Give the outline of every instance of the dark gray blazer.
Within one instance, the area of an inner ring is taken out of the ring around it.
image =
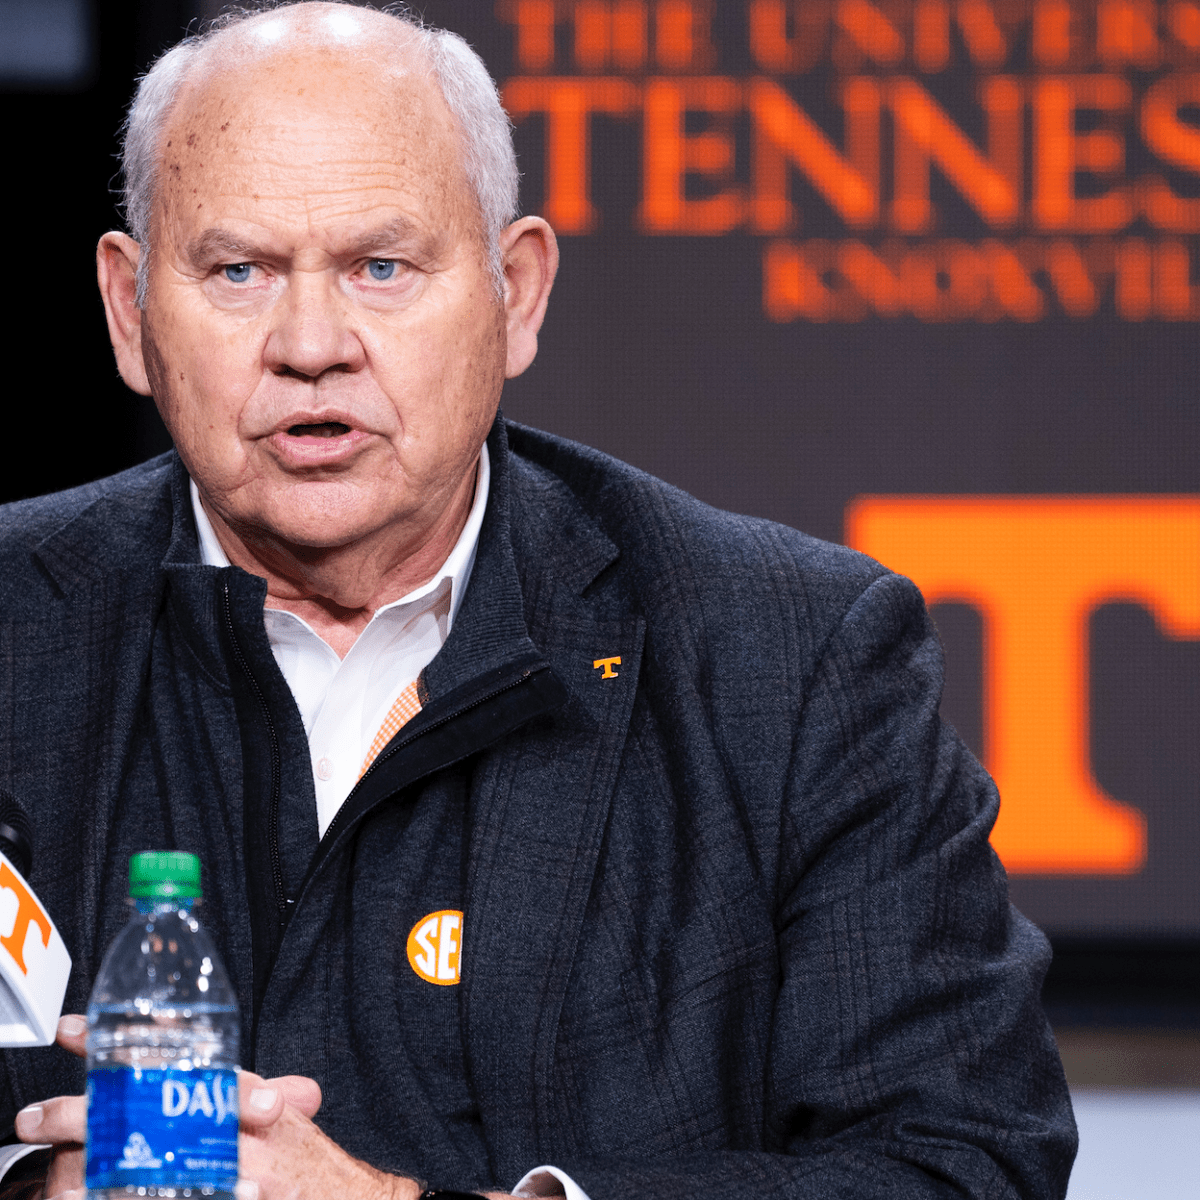
[[[471,584],[449,640],[422,677],[425,708],[378,759],[318,846],[304,732],[262,630],[262,580],[199,565],[183,470],[171,455],[85,488],[0,509],[0,780],[30,807],[38,830],[32,882],[56,918],[75,961],[67,1005],[80,1011],[104,947],[122,921],[124,855],[152,844],[197,850],[206,864],[207,917],[244,1004],[246,1062],[265,1075],[300,1071],[322,1082],[324,1127],[353,1152],[384,1168],[405,1170],[389,1141],[404,1106],[390,1095],[388,1009],[362,993],[387,994],[389,970],[407,970],[388,905],[389,858],[402,806],[438,791],[466,797],[464,980],[458,991],[464,1054],[494,1182],[510,1187],[528,1167],[550,1161],[570,1171],[595,1200],[611,1197],[1063,1196],[1076,1136],[1060,1065],[1038,1001],[1048,946],[1008,904],[1004,874],[986,841],[998,804],[989,778],[938,716],[941,650],[916,588],[866,558],[776,525],[722,513],[593,451],[500,421],[491,436],[493,487]],[[20,1104],[80,1085],[79,1067],[54,1050],[3,1052],[0,1100],[6,1122]],[[614,679],[592,662],[620,656]]]

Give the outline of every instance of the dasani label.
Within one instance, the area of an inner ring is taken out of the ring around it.
[[[87,1188],[92,1189],[132,1186],[136,1188],[208,1188],[232,1192],[237,1176],[238,1105],[236,1071],[223,1069],[188,1070],[121,1067],[92,1070],[88,1079],[89,1139],[87,1154]]]

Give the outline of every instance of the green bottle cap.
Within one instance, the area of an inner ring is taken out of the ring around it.
[[[131,855],[129,867],[129,895],[134,898],[198,898],[202,896],[199,857],[193,853],[150,851]]]

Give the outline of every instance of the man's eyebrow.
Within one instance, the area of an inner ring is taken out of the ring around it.
[[[210,227],[187,244],[187,256],[194,263],[203,263],[228,260],[239,261],[253,260],[262,256],[262,249],[231,234],[224,230]]]
[[[367,233],[344,249],[343,256],[347,258],[360,258],[375,255],[385,256],[400,250],[426,245],[432,240],[427,232],[409,218],[400,216]],[[209,228],[187,243],[187,253],[190,260],[197,263],[208,263],[220,261],[252,261],[264,256],[263,247],[219,228]]]
[[[368,257],[374,254],[387,255],[401,249],[427,243],[430,239],[428,233],[408,218],[400,216],[369,232],[347,248],[347,257]]]

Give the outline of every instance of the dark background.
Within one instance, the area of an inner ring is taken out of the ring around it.
[[[1196,324],[1121,321],[1108,306],[1086,322],[1053,315],[1038,323],[921,325],[912,317],[847,325],[772,324],[761,315],[761,238],[650,238],[633,232],[638,123],[599,120],[595,131],[595,196],[605,221],[596,235],[562,239],[563,264],[536,364],[505,393],[508,415],[603,448],[720,506],[771,518],[840,541],[844,506],[861,493],[1190,493],[1198,491],[1195,384],[1200,355]],[[14,309],[4,320],[10,448],[0,482],[5,501],[70,486],[134,464],[170,445],[150,402],[126,391],[115,371],[93,278],[95,240],[115,224],[116,136],[135,76],[184,31],[200,5],[168,0],[89,3],[62,6],[82,16],[87,48],[72,73],[38,80],[0,65],[0,118],[8,180],[0,193],[7,272]],[[1165,640],[1144,609],[1109,604],[1091,620],[1094,772],[1106,790],[1147,813],[1151,859],[1142,875],[1124,879],[1018,877],[1012,886],[1017,903],[1052,934],[1058,955],[1046,998],[1070,1022],[1200,1024],[1200,644]],[[936,613],[951,664],[945,709],[972,745],[980,744],[980,628],[971,609],[943,605]],[[512,35],[486,0],[432,0],[414,7],[472,40],[501,81],[512,73]],[[542,123],[531,118],[517,128],[525,210],[534,212],[542,199]],[[716,8],[721,73],[746,75],[742,5]],[[22,4],[0,0],[0,21],[12,18]]]

